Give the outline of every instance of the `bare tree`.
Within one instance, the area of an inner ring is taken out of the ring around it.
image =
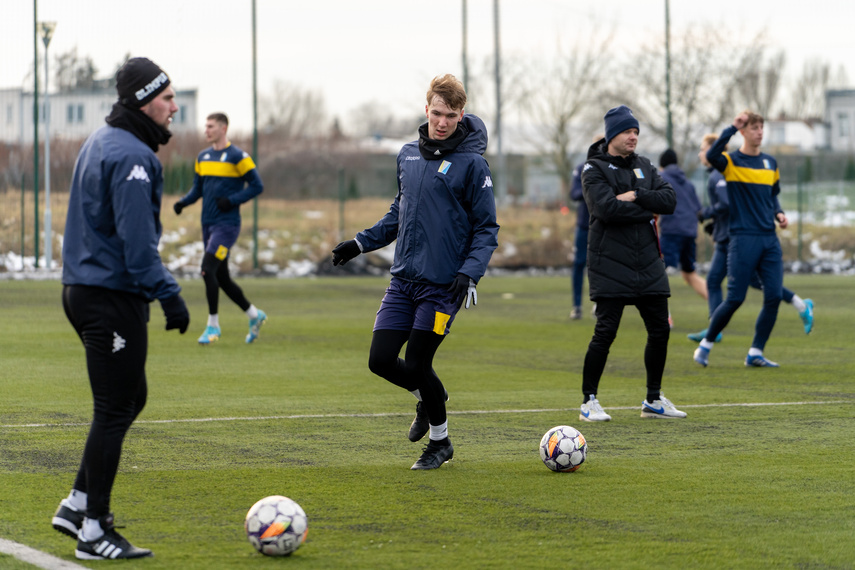
[[[91,57],[87,56],[79,57],[77,51],[76,45],[68,51],[55,56],[55,85],[60,92],[65,92],[80,89],[92,89],[96,84],[96,78],[97,70]]]
[[[836,74],[832,73],[831,64],[818,57],[804,62],[800,76],[795,79],[794,85],[790,91],[790,97],[788,113],[791,118],[804,120],[821,118],[824,114],[826,91],[836,86],[845,87],[848,83],[845,70],[841,65]]]
[[[259,103],[259,123],[269,132],[275,132],[278,136],[288,139],[310,138],[327,135],[328,119],[325,102],[322,94],[290,83],[277,80],[274,84],[272,95],[262,96]]]
[[[740,97],[749,108],[765,117],[769,117],[774,111],[778,110],[775,105],[779,96],[786,60],[785,54],[781,51],[771,56],[768,60],[764,60],[764,55],[762,51],[757,51],[752,53],[750,58],[744,62],[744,67],[740,70],[737,91]]]
[[[596,28],[584,37],[577,37],[576,42],[568,48],[558,45],[556,57],[549,62],[537,61],[530,62],[526,67],[527,74],[516,101],[525,118],[524,124],[530,127],[524,136],[529,143],[550,159],[555,168],[561,182],[562,196],[568,196],[572,182],[572,176],[575,165],[574,152],[583,150],[589,141],[600,113],[599,107],[595,104],[600,84],[610,65],[609,47],[614,34],[603,34]]]
[[[728,123],[739,110],[738,106],[747,104],[740,95],[740,86],[762,61],[765,43],[763,32],[744,44],[734,44],[730,35],[723,33],[720,26],[711,23],[684,28],[684,32],[671,40],[671,79],[672,83],[671,104],[674,146],[685,167],[692,167],[694,152],[703,133],[718,129],[723,123]],[[657,39],[644,44],[612,75],[613,81],[605,85],[600,100],[611,106],[622,103],[630,106],[643,124],[664,146],[666,139],[667,120],[664,42]]]

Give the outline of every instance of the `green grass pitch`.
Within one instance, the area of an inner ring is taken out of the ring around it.
[[[449,390],[449,427],[456,458],[436,471],[410,472],[423,447],[406,439],[416,400],[370,373],[366,365],[374,318],[387,278],[329,278],[290,280],[239,280],[249,299],[270,315],[257,343],[245,345],[246,319],[236,306],[221,297],[222,340],[208,348],[196,345],[206,314],[201,280],[182,282],[193,320],[186,336],[166,332],[159,304],[151,305],[147,406],[127,437],[111,504],[124,535],[135,544],[153,549],[156,557],[133,562],[135,568],[549,568],[852,568],[855,563],[855,423],[852,334],[855,321],[854,278],[839,276],[785,276],[785,285],[816,302],[816,330],[806,337],[796,311],[784,303],[766,353],[781,369],[747,369],[743,366],[761,299],[753,291],[711,354],[709,369],[696,366],[686,334],[705,327],[706,304],[677,278],[672,279],[674,321],[663,391],[689,418],[665,421],[639,418],[644,389],[642,319],[628,307],[598,393],[613,421],[591,425],[578,420],[582,362],[594,325],[587,300],[584,320],[571,322],[569,277],[486,277],[478,287],[478,308],[462,311],[435,359],[435,368]],[[0,537],[73,561],[74,542],[49,527],[53,511],[72,486],[92,409],[82,347],[60,308],[60,283],[2,281],[0,293]],[[298,501],[309,516],[308,541],[289,559],[269,559],[253,551],[243,532],[243,515],[257,499],[277,493]],[[536,447],[545,430],[561,423],[579,428],[589,443],[588,460],[575,474],[552,473],[540,461]],[[0,555],[0,567],[28,568],[9,556]]]

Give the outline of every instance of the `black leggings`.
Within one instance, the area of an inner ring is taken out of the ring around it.
[[[635,305],[643,319],[647,332],[647,341],[644,353],[644,361],[647,379],[647,392],[649,396],[658,395],[661,388],[661,383],[667,356],[667,350],[670,333],[670,326],[668,322],[668,298],[663,296],[650,296],[630,299],[610,298],[597,300],[596,311],[597,323],[585,358],[583,370],[583,397],[597,393],[598,385],[606,364],[611,345],[615,339],[625,305]]]
[[[433,356],[446,336],[429,331],[376,330],[373,334],[369,358],[369,369],[375,374],[398,386],[410,391],[419,390],[431,425],[440,425],[446,422],[445,389],[432,367]],[[406,342],[407,346],[404,359],[399,359],[400,350]]]
[[[203,257],[201,268],[206,290],[206,294],[210,315],[218,314],[219,289],[223,290],[230,299],[234,302],[244,311],[249,310],[250,304],[244,295],[242,290],[230,277],[228,266],[228,257],[221,261],[213,254],[206,252]]]
[[[93,417],[80,466],[73,488],[88,494],[86,517],[97,518],[110,512],[110,498],[119,463],[123,441],[128,429],[145,405],[147,396],[145,365],[147,353],[147,324],[149,313],[148,303],[141,296],[95,287],[74,285],[64,287],[62,297],[65,313],[84,345],[88,372],[94,403]]]

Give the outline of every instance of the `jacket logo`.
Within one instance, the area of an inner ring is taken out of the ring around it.
[[[448,170],[450,169],[451,163],[444,160],[443,160],[440,165],[437,171],[443,174],[447,174]]]
[[[138,180],[142,180],[146,182],[151,182],[143,166],[139,165],[134,165],[131,170],[130,173],[126,179],[128,181],[136,179]]]
[[[584,168],[583,166],[582,172],[584,172],[592,168],[592,165],[589,163],[585,163]]]
[[[493,183],[491,177],[492,176],[486,176],[484,182],[482,186],[482,188],[493,187]]]
[[[645,178],[642,169],[638,168],[634,168],[633,171],[635,175],[638,179],[643,179]]]
[[[222,162],[226,161],[227,155],[227,153],[225,152],[223,152],[220,158],[221,163]]]
[[[612,164],[609,164],[608,167],[610,169],[618,170],[618,168]]]
[[[768,159],[763,159],[763,163],[765,168],[767,169],[771,169],[771,166]]]
[[[122,349],[126,347],[126,340],[119,335],[115,331],[113,334],[113,347],[112,352],[115,353]]]
[[[412,161],[419,160],[420,158],[420,156],[407,156],[406,158],[405,156],[405,161]]]
[[[438,148],[434,153],[435,156],[441,156],[442,153],[441,152]]]
[[[210,158],[210,154],[209,153],[205,153],[202,158],[204,159],[202,160],[208,160]]]

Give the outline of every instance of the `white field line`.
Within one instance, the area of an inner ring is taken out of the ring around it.
[[[138,420],[133,424],[158,424],[193,423],[284,420],[305,419],[320,419],[375,418],[411,416],[412,412],[389,412],[385,413],[372,413],[304,414],[260,416],[164,419],[160,420]],[[680,405],[680,408],[714,408],[782,406],[829,405],[834,404],[854,404],[853,400],[832,400],[828,401],[769,402],[749,403],[722,403],[687,405]],[[536,408],[534,409],[476,410],[448,411],[448,415],[520,414],[531,413],[544,413],[575,412],[580,408]],[[47,423],[13,424],[0,425],[0,428],[42,428],[88,426],[90,422],[76,422],[72,423]],[[637,410],[640,406],[608,407],[609,410]]]
[[[0,538],[0,552],[10,555],[17,559],[46,570],[86,570],[86,567],[70,562],[10,540]]]

